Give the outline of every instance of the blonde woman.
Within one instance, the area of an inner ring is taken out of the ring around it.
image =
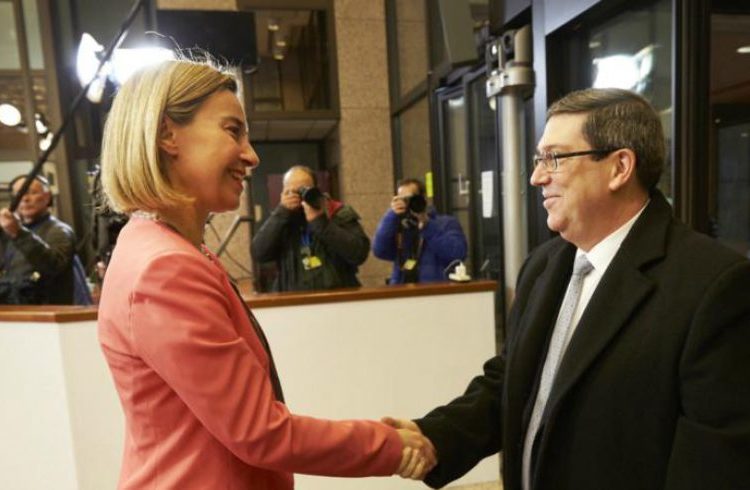
[[[124,84],[114,102],[105,127],[102,160],[102,185],[111,207],[132,217],[120,234],[105,277],[99,311],[99,339],[113,375],[126,418],[125,450],[119,489],[293,489],[293,472],[347,477],[399,474],[417,479],[435,464],[434,449],[421,435],[372,421],[329,421],[291,414],[285,405],[270,350],[259,326],[215,256],[203,246],[203,227],[209,213],[226,211],[238,207],[246,169],[256,167],[260,162],[249,142],[245,116],[235,93],[236,80],[208,64],[182,60],[167,62],[141,71]]]

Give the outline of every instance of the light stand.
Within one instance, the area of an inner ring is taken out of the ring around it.
[[[253,236],[255,220],[253,214],[252,188],[251,185],[251,176],[247,175],[243,178],[246,183],[247,209],[247,214],[235,216],[225,235],[221,240],[215,254],[220,257],[225,250],[237,229],[241,223],[248,223],[250,230],[250,237]]]
[[[27,175],[18,193],[13,196],[11,203],[10,210],[14,213],[35,178],[38,175],[49,156],[54,150],[65,131],[73,119],[74,115],[87,93],[92,84],[98,79],[99,74],[104,66],[110,59],[115,50],[125,38],[130,27],[140,9],[148,4],[150,0],[136,0],[126,18],[122,24],[117,34],[107,47],[102,56],[96,71],[93,77],[79,93],[74,100],[64,117],[60,127],[53,135],[49,146],[40,154],[31,170]],[[33,120],[29,126],[31,131],[33,128]],[[147,23],[151,22],[150,16],[146,16],[150,18]]]

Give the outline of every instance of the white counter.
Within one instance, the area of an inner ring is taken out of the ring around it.
[[[482,363],[495,352],[493,286],[475,287],[456,286],[450,290],[426,288],[362,290],[354,294],[294,295],[284,294],[249,298],[249,302],[266,333],[275,358],[287,401],[292,412],[328,418],[379,418],[385,415],[414,418],[462,393],[471,378],[481,372]],[[18,490],[98,490],[115,488],[119,469],[123,435],[122,411],[95,336],[95,310],[38,308],[24,312],[0,308],[0,389],[4,396],[0,404],[0,488]],[[371,478],[354,480],[297,475],[297,490],[388,490],[426,488],[422,484],[397,478]],[[495,481],[499,476],[498,457],[490,457],[455,484]]]

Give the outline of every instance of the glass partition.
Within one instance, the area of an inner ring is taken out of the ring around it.
[[[744,14],[713,14],[711,21],[710,120],[709,125],[709,212],[712,234],[727,245],[750,258],[750,5]]]
[[[472,197],[472,186],[476,185],[471,176],[471,168],[468,161],[467,144],[468,139],[466,98],[462,91],[454,96],[442,101],[442,114],[444,127],[445,147],[445,169],[448,188],[447,213],[456,217],[465,233],[470,251],[473,247],[473,241],[471,221]],[[466,261],[467,270],[474,271],[474,266],[470,253]]]
[[[673,82],[672,69],[673,37],[672,0],[659,0],[645,6],[627,9],[604,16],[590,17],[563,28],[547,37],[547,82],[551,96],[549,103],[571,91],[591,87],[614,87],[632,90],[641,94],[649,100],[660,114],[668,149],[673,137]],[[668,199],[673,200],[674,188],[671,156],[669,154],[659,187]]]

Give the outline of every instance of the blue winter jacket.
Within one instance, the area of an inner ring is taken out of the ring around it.
[[[433,208],[428,211],[429,219],[422,230],[410,230],[402,231],[403,235],[402,251],[399,255],[397,244],[397,238],[401,217],[389,209],[381,219],[374,235],[372,249],[374,255],[380,259],[392,261],[393,265],[390,284],[398,284],[403,282],[401,265],[405,259],[405,255],[414,247],[413,240],[418,240],[418,232],[422,236],[423,242],[418,264],[418,276],[419,282],[432,282],[446,280],[445,268],[454,260],[464,260],[467,252],[467,244],[465,236],[458,221],[455,217],[446,215],[438,215]]]

